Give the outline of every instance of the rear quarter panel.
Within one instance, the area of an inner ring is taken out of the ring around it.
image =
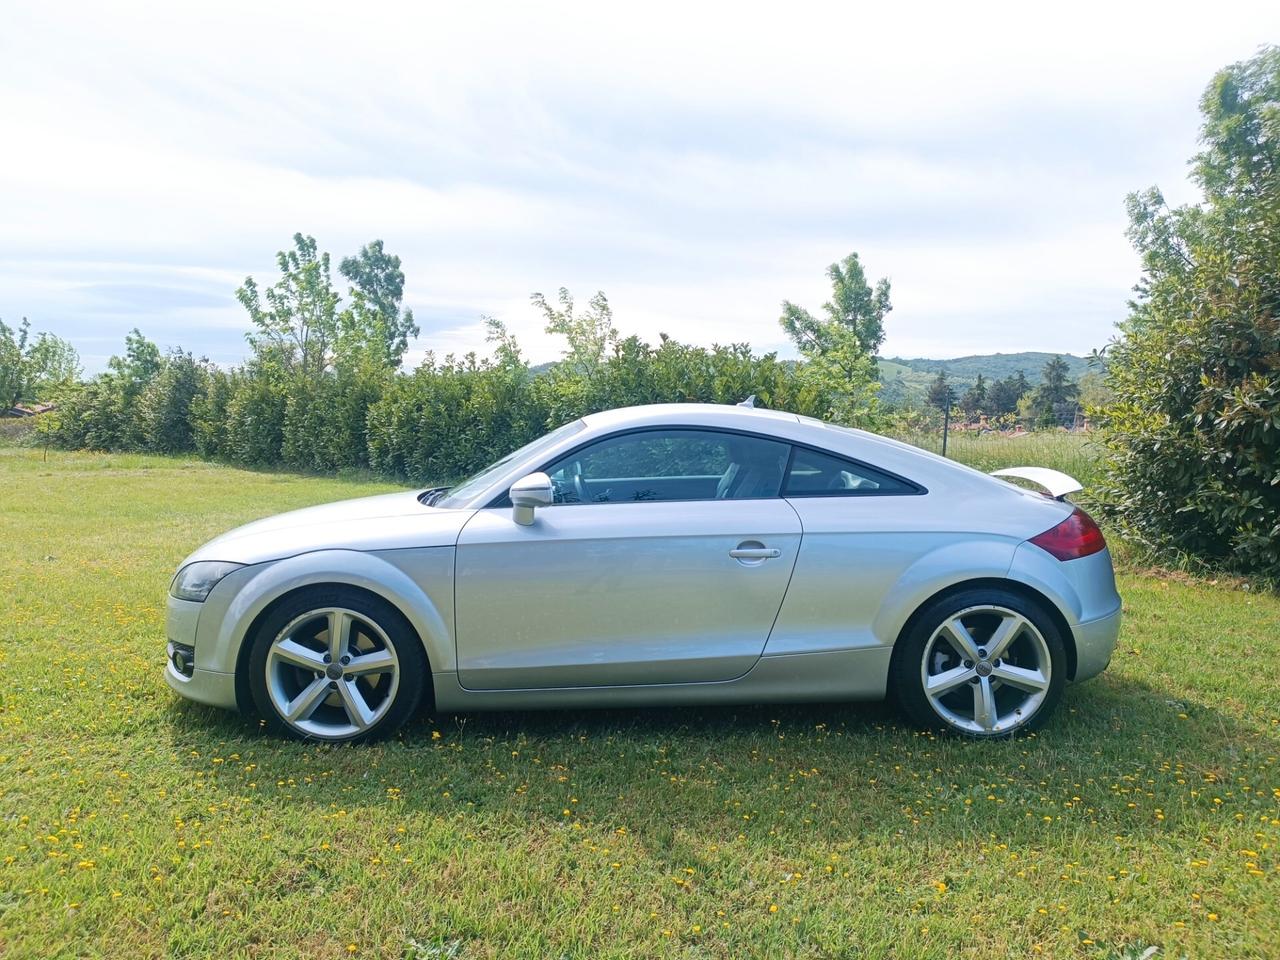
[[[892,646],[910,616],[934,594],[968,580],[1008,578],[1022,542],[1068,517],[1073,507],[968,470],[950,471],[946,463],[927,462],[921,470],[911,471],[911,454],[893,448],[873,460],[874,450],[848,451],[876,466],[887,467],[917,482],[930,484],[927,494],[895,496],[796,497],[788,500],[800,516],[803,528],[800,551],[789,589],[765,651],[766,656],[861,648],[882,645]],[[1054,572],[1037,563],[1032,571],[1037,582],[1054,583]],[[1066,591],[1061,584],[1050,596],[1056,602]]]

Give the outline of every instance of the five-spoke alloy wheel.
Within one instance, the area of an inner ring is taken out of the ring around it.
[[[979,738],[998,738],[1039,726],[1058,702],[1065,680],[1066,660],[1062,640],[1052,620],[1035,604],[1015,594],[999,590],[978,590],[961,592],[930,605],[916,619],[896,651],[892,675],[899,701],[915,722]]]
[[[271,726],[298,737],[336,742],[371,739],[394,730],[417,708],[427,667],[421,643],[401,614],[383,600],[351,589],[312,590],[289,600],[265,619],[253,640],[249,665],[250,688],[258,710]]]

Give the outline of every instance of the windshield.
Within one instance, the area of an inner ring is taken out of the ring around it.
[[[563,438],[580,432],[586,426],[580,419],[562,426],[507,455],[449,491],[448,495],[433,505],[445,508],[454,508],[464,506],[491,484],[514,463],[554,446]]]

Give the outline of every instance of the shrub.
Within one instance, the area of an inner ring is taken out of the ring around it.
[[[1156,189],[1129,197],[1130,235],[1143,260],[1143,277],[1120,339],[1110,348],[1108,383],[1115,399],[1099,414],[1108,453],[1105,496],[1111,514],[1138,538],[1247,571],[1280,576],[1280,315],[1280,154],[1280,48],[1270,48],[1249,61],[1227,68],[1216,77],[1202,99],[1204,151],[1194,161],[1194,177],[1206,193],[1203,205],[1169,209]]]
[[[186,453],[196,450],[194,427],[192,420],[192,405],[195,398],[207,390],[208,372],[204,363],[195,360],[191,353],[175,350],[168,355],[161,370],[146,386],[139,400],[137,418],[143,447],[162,453]]]
[[[226,432],[223,454],[232,460],[247,465],[267,465],[281,463],[287,398],[286,387],[280,372],[266,365],[250,364],[234,380],[234,390],[226,405]]]

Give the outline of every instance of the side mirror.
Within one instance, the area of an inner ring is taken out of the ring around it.
[[[554,491],[552,483],[548,475],[542,472],[537,472],[526,476],[516,481],[511,487],[509,493],[513,508],[513,519],[515,523],[526,526],[533,524],[535,508],[549,506],[554,503]]]

